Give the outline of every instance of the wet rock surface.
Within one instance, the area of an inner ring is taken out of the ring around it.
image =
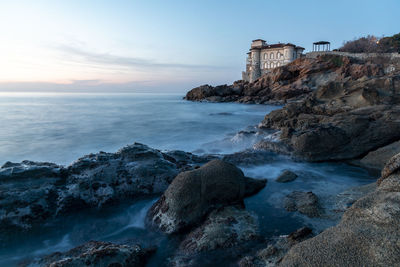
[[[285,170],[276,178],[276,182],[283,183],[291,182],[295,180],[295,179],[299,176],[293,172],[289,170]]]
[[[180,171],[190,169],[195,165],[207,162],[211,158],[205,157],[199,157],[192,154],[180,151],[173,151],[165,153],[138,143],[123,148],[115,153],[109,153],[101,152],[84,156],[69,166],[65,167],[51,163],[24,161],[20,163],[7,162],[0,169],[0,225],[1,237],[5,239],[6,233],[29,229],[34,225],[61,214],[68,214],[87,209],[100,209],[105,206],[134,198],[142,195],[161,194]]]
[[[286,210],[292,212],[297,211],[309,217],[317,217],[321,216],[322,212],[319,203],[318,198],[314,193],[310,192],[305,192],[295,191],[285,197],[284,202],[284,206]]]
[[[149,224],[168,234],[179,232],[198,223],[212,210],[221,207],[241,202],[245,196],[256,193],[264,187],[267,180],[259,181],[245,177],[242,171],[233,165],[220,160],[213,160],[198,169],[181,173],[176,177],[168,188],[158,201],[152,206],[148,213],[148,220]]]
[[[400,177],[397,165],[400,161],[399,154],[390,160],[386,166],[376,190],[355,202],[344,214],[341,221],[337,226],[327,229],[315,237],[300,243],[292,248],[283,259],[280,266],[397,266],[400,259],[400,248],[399,244],[400,236]]]
[[[245,210],[243,206],[228,206],[212,211],[203,223],[189,232],[184,238],[175,254],[170,260],[173,266],[200,266],[206,262],[203,257],[206,257],[207,252],[219,250],[233,249],[238,251],[246,249],[250,242],[261,239],[258,228],[258,220],[254,215]]]
[[[247,256],[241,259],[238,263],[239,267],[255,267],[274,266],[278,266],[280,262],[289,249],[295,245],[313,236],[312,230],[307,227],[303,227],[293,232],[286,236],[281,236],[268,240],[268,247],[258,250],[255,255]]]
[[[69,267],[92,266],[90,267],[105,266],[136,267],[145,266],[148,259],[155,251],[155,248],[148,249],[144,249],[137,245],[121,245],[108,242],[95,241],[91,241],[72,249],[64,253],[57,252],[34,261],[28,264],[22,264],[22,266],[39,266],[43,267],[48,266]]]
[[[213,211],[208,215],[206,220],[198,227],[193,230],[187,235],[180,245],[180,251],[190,253],[211,250],[219,248],[227,248],[239,245],[241,243],[258,238],[258,231],[257,218],[245,210],[244,207],[236,206],[228,206]]]

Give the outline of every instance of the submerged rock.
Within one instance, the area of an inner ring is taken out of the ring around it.
[[[283,183],[285,183],[293,181],[299,176],[293,172],[289,170],[285,170],[276,178],[276,182]]]
[[[145,266],[148,259],[155,251],[155,249],[144,249],[137,245],[120,245],[107,242],[95,241],[91,241],[72,249],[64,253],[57,252],[35,261],[29,265],[25,266],[46,266],[69,267],[91,266],[92,267],[103,266],[136,267]]]
[[[310,192],[305,192],[295,191],[288,195],[287,195],[284,201],[284,206],[287,211],[297,211],[309,217],[319,217],[321,214],[321,209],[318,200],[318,198],[314,193]]]
[[[399,168],[394,166],[399,162],[400,154],[390,160],[386,166],[377,189],[373,192],[368,194],[354,203],[344,214],[341,221],[337,226],[327,229],[315,237],[300,243],[292,248],[283,259],[280,265],[283,266],[397,266],[400,260],[400,181]]]
[[[242,171],[233,165],[220,160],[213,160],[198,169],[180,173],[174,180],[159,200],[150,209],[147,216],[149,223],[164,232],[169,234],[178,232],[193,225],[199,223],[211,210],[221,207],[241,202],[245,196],[255,193],[265,187],[266,180],[260,181],[245,177]]]
[[[18,163],[7,162],[0,169],[0,239],[6,238],[7,234],[12,236],[15,231],[27,229],[48,219],[61,214],[70,214],[87,208],[98,209],[110,204],[132,199],[140,195],[161,194],[177,174],[183,170],[192,169],[194,165],[205,163],[211,157],[202,157],[180,151],[173,151],[165,153],[138,143],[123,148],[115,153],[109,153],[101,152],[84,156],[66,168],[52,163],[48,163],[25,161]]]

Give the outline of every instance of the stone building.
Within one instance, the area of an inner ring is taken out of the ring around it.
[[[266,41],[259,39],[252,41],[250,52],[247,53],[248,57],[246,63],[246,71],[242,73],[242,79],[246,81],[253,82],[262,75],[268,72],[272,69],[289,63],[303,55],[304,48],[290,43],[267,44]]]

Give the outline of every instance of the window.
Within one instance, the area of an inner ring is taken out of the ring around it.
[[[285,57],[288,58],[288,51],[286,49],[285,53]]]
[[[268,58],[268,54],[266,53],[264,53],[264,59],[267,59]]]
[[[274,59],[274,53],[271,53],[270,55],[270,59]]]
[[[264,63],[264,69],[267,69],[267,63]]]

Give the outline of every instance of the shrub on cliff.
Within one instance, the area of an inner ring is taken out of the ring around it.
[[[389,37],[378,38],[372,35],[367,35],[369,36],[359,38],[354,40],[345,42],[341,48],[338,50],[342,52],[359,53],[383,53],[400,52],[400,33]]]

